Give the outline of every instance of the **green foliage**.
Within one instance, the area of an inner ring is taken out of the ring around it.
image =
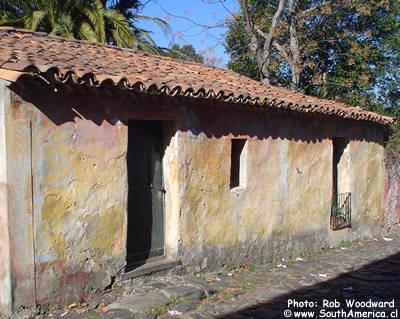
[[[168,309],[168,304],[165,304],[161,305],[155,305],[151,307],[151,312],[157,316],[161,316],[165,314],[167,314],[166,313]]]
[[[162,27],[165,32],[168,32],[168,25],[161,19],[138,15],[137,10],[140,2],[129,0],[114,1],[86,0],[12,0],[2,1],[3,10],[0,13],[0,25],[9,25],[18,28],[22,28],[34,31],[40,31],[68,38],[74,38],[118,45],[118,46],[137,49],[152,53],[159,53],[159,50],[148,32],[136,26],[137,19],[143,19],[150,20]],[[131,9],[128,5],[132,5]]]
[[[81,303],[82,301],[81,297],[79,295],[75,295],[74,300],[76,303]]]
[[[167,56],[174,58],[179,59],[201,63],[204,63],[204,57],[196,51],[192,45],[185,45],[181,47],[177,44],[173,44],[170,49],[168,49],[164,55]]]
[[[350,242],[346,240],[342,240],[339,245],[339,247],[347,247],[351,246],[351,243]]]
[[[251,78],[255,80],[260,80],[260,75],[258,69],[257,63],[255,59],[248,51],[249,38],[244,29],[244,19],[242,15],[236,23],[232,23],[226,35],[225,40],[225,51],[230,55],[230,59],[228,63],[227,67],[240,74]]]
[[[343,211],[342,210],[337,204],[333,204],[331,210],[331,212],[332,216],[337,217],[341,216],[343,215]]]
[[[305,259],[312,257],[308,254],[306,253],[300,253],[299,256],[300,258]]]
[[[250,264],[246,266],[246,270],[251,273],[256,271],[256,269],[255,265],[251,264]]]
[[[169,298],[170,302],[174,304],[178,302],[180,299],[181,298],[177,295],[172,294]]]
[[[399,124],[395,124],[388,127],[387,132],[387,136],[386,147],[388,148],[392,148],[394,149],[399,147],[400,145],[400,129]],[[399,117],[396,117],[398,121],[400,119]]]
[[[291,13],[285,8],[273,39],[289,50],[289,21],[295,17],[301,58],[299,89],[307,94],[348,104],[399,118],[400,96],[400,0],[332,1],[326,6],[322,6],[308,14],[302,15],[308,9],[323,1],[295,0],[295,12]],[[225,48],[230,57],[228,68],[256,80],[260,80],[260,71],[255,57],[250,53],[249,46],[250,40],[246,32],[244,13],[240,12],[231,24],[225,38]],[[278,0],[247,0],[247,7],[252,20],[262,32],[268,33]],[[269,73],[271,84],[289,88],[291,81],[291,71],[290,66],[279,51],[274,46],[271,50]],[[396,125],[388,129],[389,136],[388,145],[400,143],[400,128]],[[259,45],[263,44],[263,38],[259,37]]]
[[[393,42],[390,47],[384,44],[392,37],[398,37],[398,32],[400,25],[397,19],[400,13],[398,1],[380,1],[370,0],[355,6],[348,5],[338,12],[329,16],[321,32],[317,33],[315,39],[320,42],[307,60],[314,62],[306,65],[308,74],[303,76],[303,87],[305,92],[319,97],[336,100],[352,105],[357,105],[368,109],[375,108],[379,111],[378,103],[385,107],[389,107],[386,98],[380,99],[379,86],[382,86],[383,69],[387,69],[387,65],[395,61],[391,55],[399,50],[400,45]],[[333,41],[325,41],[329,37]],[[318,68],[312,67],[318,64]]]

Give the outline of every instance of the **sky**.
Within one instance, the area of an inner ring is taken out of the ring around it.
[[[149,0],[140,14],[160,18],[168,22],[170,26],[171,32],[169,36],[165,36],[163,32],[156,24],[149,22],[140,22],[139,26],[147,30],[152,31],[152,37],[159,46],[164,47],[169,47],[174,43],[181,45],[190,44],[206,58],[206,63],[213,59],[218,67],[224,67],[227,63],[229,59],[222,44],[226,30],[226,19],[230,19],[232,13],[238,11],[238,4],[236,0]],[[215,26],[210,28],[207,26]]]

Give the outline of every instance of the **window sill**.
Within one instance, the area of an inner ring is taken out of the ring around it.
[[[238,186],[230,189],[230,193],[235,194],[243,193],[246,189],[246,186]]]

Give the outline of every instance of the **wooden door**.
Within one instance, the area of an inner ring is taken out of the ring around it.
[[[163,199],[164,191],[162,177],[162,122],[158,121],[130,120],[128,124],[128,150],[127,155],[128,177],[128,222],[127,245],[127,262],[141,261],[164,254],[164,230]]]

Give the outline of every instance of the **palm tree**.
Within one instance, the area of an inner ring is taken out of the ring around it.
[[[138,27],[137,22],[140,20],[145,20],[150,21],[158,25],[164,32],[166,36],[170,33],[169,25],[163,20],[155,17],[151,17],[143,15],[137,14],[143,7],[139,0],[100,0],[104,8],[112,9],[123,15],[137,38],[142,40],[144,44],[151,44],[152,47],[157,47],[150,35],[148,31]],[[138,43],[139,47],[142,47],[143,43]],[[158,53],[162,53],[158,49]]]
[[[101,0],[3,0],[1,6],[4,8],[0,14],[0,25],[9,25],[19,28],[23,28],[34,31],[40,31],[68,38],[73,38],[94,41],[104,43],[115,44],[122,47],[137,49],[152,53],[158,53],[159,51],[153,40],[147,32],[135,26],[132,22],[137,18],[150,19],[159,24],[167,33],[168,26],[163,20],[144,16],[135,15],[133,12],[127,11],[130,15],[126,16],[122,13],[117,11],[118,7],[104,7]]]

